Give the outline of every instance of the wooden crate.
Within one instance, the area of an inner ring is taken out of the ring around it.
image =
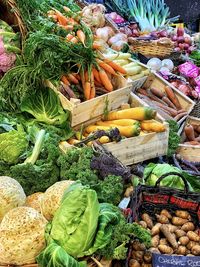
[[[177,150],[177,153],[181,155],[182,158],[191,161],[195,161],[200,162],[200,146],[196,146],[184,144],[180,144]],[[182,136],[181,142],[183,142],[185,141],[184,126],[188,123],[192,123],[200,125],[200,119],[195,117],[188,116],[188,117],[184,125],[181,134],[181,138]]]
[[[160,133],[149,133],[143,136],[132,137],[130,138],[124,139],[117,143],[113,142],[104,145],[109,151],[125,165],[130,165],[160,156],[166,155],[168,147],[169,126],[159,114],[156,119],[164,123],[166,127],[167,131]],[[131,102],[133,107],[140,106],[149,106],[137,96],[133,93],[131,93]]]
[[[164,88],[165,86],[169,86],[174,92],[179,100],[180,103],[183,108],[184,109],[185,109],[188,115],[179,120],[178,122],[179,126],[186,118],[189,115],[193,108],[195,104],[195,102],[190,99],[190,98],[186,96],[181,92],[169,83],[158,74],[154,72],[153,74],[152,72],[142,86],[137,86],[139,85],[133,86],[133,91],[136,92],[140,87],[147,88],[155,88],[159,89],[164,92]],[[157,109],[149,100],[147,104],[153,107],[161,114],[163,118],[167,120],[170,119],[174,119],[170,115],[161,110],[160,110],[159,106]]]
[[[127,102],[129,98],[132,87],[131,88],[132,85],[125,79],[121,76],[116,76],[115,78],[115,82],[116,86],[114,91],[95,98],[81,103],[79,101],[72,99],[70,99],[70,101],[64,96],[60,93],[59,94],[62,105],[64,109],[71,111],[72,118],[71,122],[71,126],[73,127],[81,124],[85,122],[86,121],[90,120],[104,114],[106,108],[109,111],[119,108],[119,106],[123,103],[127,103]]]
[[[132,83],[133,87],[133,89],[136,88],[140,88],[146,81],[148,77],[151,72],[150,68],[146,65],[142,63],[137,60],[133,59],[129,59],[130,61],[135,62],[140,66],[141,66],[143,70],[148,70],[149,72],[149,74],[144,76],[145,77],[138,78],[140,79],[133,80],[129,78],[128,81],[128,82]]]

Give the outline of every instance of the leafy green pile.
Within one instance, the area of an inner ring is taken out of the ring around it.
[[[97,171],[91,169],[91,162],[94,155],[94,152],[92,148],[86,146],[82,148],[75,148],[70,150],[65,154],[60,155],[58,159],[58,164],[60,168],[60,173],[61,179],[65,180],[67,179],[76,181],[78,180],[84,185],[89,185],[91,189],[94,189],[97,193],[99,201],[111,203],[115,205],[119,204],[124,189],[122,177],[114,175],[109,175],[102,180],[101,177]]]
[[[200,50],[194,50],[196,51],[192,51],[192,54],[191,52],[190,57],[197,66],[200,67]]]
[[[169,125],[169,134],[168,149],[167,156],[170,157],[175,153],[176,149],[177,149],[181,139],[180,135],[178,135],[178,132],[179,128],[177,122],[176,122],[172,120],[167,120],[167,121]]]

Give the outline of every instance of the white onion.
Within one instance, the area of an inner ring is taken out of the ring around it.
[[[160,70],[160,69],[162,65],[162,61],[158,58],[152,58],[147,62],[147,66],[151,68],[151,69],[156,71]]]
[[[170,70],[166,67],[161,67],[159,71],[164,75],[169,75],[170,74]]]
[[[167,68],[171,71],[173,70],[174,66],[174,64],[172,60],[170,59],[165,59],[163,60],[162,61],[162,67],[166,67]]]

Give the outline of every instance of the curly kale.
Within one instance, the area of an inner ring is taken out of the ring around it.
[[[178,125],[175,121],[171,120],[166,121],[169,123],[169,136],[168,149],[167,156],[170,157],[174,154],[180,142],[181,138],[178,134],[178,129],[179,131]]]
[[[100,202],[107,202],[116,205],[120,202],[123,191],[123,181],[121,176],[109,175],[102,179],[97,170],[91,170],[91,162],[94,155],[93,149],[85,146],[86,147],[70,149],[67,153],[60,156],[57,163],[60,168],[60,175],[62,180],[78,180],[84,185],[88,185],[97,192],[98,198]]]

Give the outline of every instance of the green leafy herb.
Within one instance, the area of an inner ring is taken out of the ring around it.
[[[170,157],[174,154],[180,142],[181,138],[178,134],[178,129],[179,131],[178,125],[175,121],[171,120],[166,121],[169,123],[169,134],[168,149],[167,156]]]

